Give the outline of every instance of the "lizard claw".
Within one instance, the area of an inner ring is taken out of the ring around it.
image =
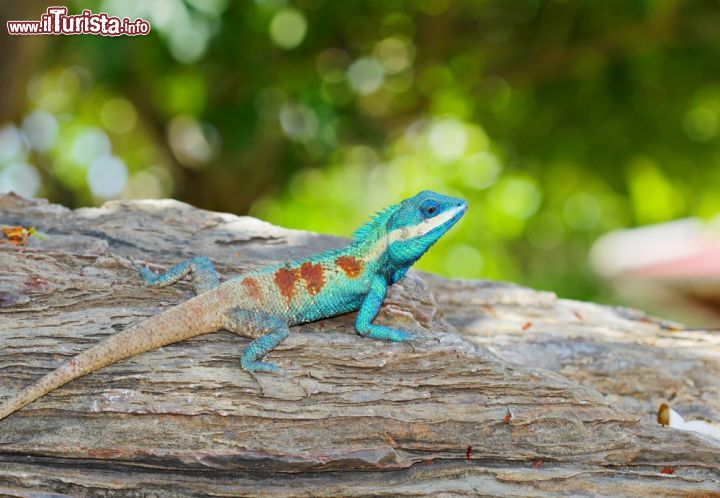
[[[140,274],[145,283],[151,285],[155,283],[157,278],[157,275],[149,269],[146,265],[142,265],[135,263],[134,264],[137,270]]]
[[[241,361],[242,368],[247,372],[259,389],[260,397],[266,397],[264,387],[257,377],[257,373],[262,372],[270,373],[287,376],[284,370],[273,364],[266,362],[259,361],[249,362],[245,362]]]
[[[260,372],[275,373],[283,375],[286,375],[283,369],[271,363],[259,361],[255,361],[251,363],[243,363],[242,368],[250,372],[255,373]]]
[[[388,335],[388,340],[395,342],[404,342],[413,340],[414,338],[413,334],[406,332],[398,330],[392,330]]]
[[[412,340],[414,337],[411,333],[383,326],[373,325],[367,333],[361,333],[361,335],[377,340],[381,340],[395,342],[404,342]]]

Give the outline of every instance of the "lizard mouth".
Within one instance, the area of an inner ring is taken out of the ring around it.
[[[439,230],[443,230],[443,232],[453,226],[464,215],[467,210],[468,206],[467,202],[461,201],[462,203],[427,221],[434,223],[422,234],[424,235],[435,232]]]
[[[445,211],[432,218],[423,221],[416,225],[393,230],[388,237],[388,242],[405,241],[419,238],[429,234],[432,234],[439,230],[445,231],[457,222],[467,209],[467,203],[463,203]]]
[[[450,226],[457,222],[460,218],[464,215],[468,208],[468,203],[462,200],[462,204],[446,212],[448,216],[447,219],[441,226],[450,225]]]

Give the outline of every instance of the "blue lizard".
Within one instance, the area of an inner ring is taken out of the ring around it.
[[[463,216],[467,208],[466,201],[429,191],[424,191],[381,212],[354,233],[353,242],[346,248],[327,251],[305,259],[274,265],[238,276],[220,284],[217,272],[207,257],[190,258],[158,276],[143,266],[138,269],[146,284],[157,288],[170,285],[189,275],[197,296],[175,307],[128,328],[73,358],[0,406],[1,419],[70,381],[123,359],[179,341],[225,329],[252,340],[241,355],[241,367],[250,372],[278,372],[279,367],[260,360],[288,336],[289,327],[358,310],[355,327],[361,337],[398,342],[412,339],[411,333],[372,323],[380,308],[389,286],[397,282],[424,253]]]

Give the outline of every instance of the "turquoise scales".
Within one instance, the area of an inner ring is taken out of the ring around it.
[[[208,258],[198,257],[182,262],[158,276],[144,267],[138,268],[146,284],[155,287],[168,286],[189,275],[197,297],[128,328],[80,354],[4,403],[0,407],[0,420],[67,382],[126,358],[183,340],[225,329],[253,340],[241,354],[241,367],[249,372],[275,372],[280,368],[261,359],[288,336],[289,327],[358,310],[355,327],[360,336],[389,341],[406,341],[412,339],[411,333],[372,323],[380,308],[389,286],[397,282],[424,253],[463,216],[467,208],[465,201],[428,191],[424,191],[384,210],[355,232],[353,242],[347,248],[324,252],[305,259],[272,266],[241,275],[220,285],[216,270]]]

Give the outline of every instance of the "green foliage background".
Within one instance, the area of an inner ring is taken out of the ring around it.
[[[420,262],[420,268],[455,277],[508,279],[578,298],[610,299],[589,269],[587,255],[593,240],[610,229],[660,222],[690,215],[709,217],[720,212],[720,5],[717,1],[389,0],[349,1],[311,0],[287,1],[169,0],[165,2],[75,0],[69,6],[73,14],[85,9],[148,19],[154,28],[148,37],[61,36],[3,39],[6,103],[0,116],[6,146],[17,133],[48,135],[0,156],[0,185],[25,186],[33,194],[72,206],[96,205],[111,197],[174,197],[208,209],[250,214],[287,226],[347,236],[374,211],[424,188],[465,197],[472,207],[465,219]],[[30,3],[22,7],[0,7],[4,18],[37,19],[48,5]],[[100,157],[120,160],[109,167]]]

